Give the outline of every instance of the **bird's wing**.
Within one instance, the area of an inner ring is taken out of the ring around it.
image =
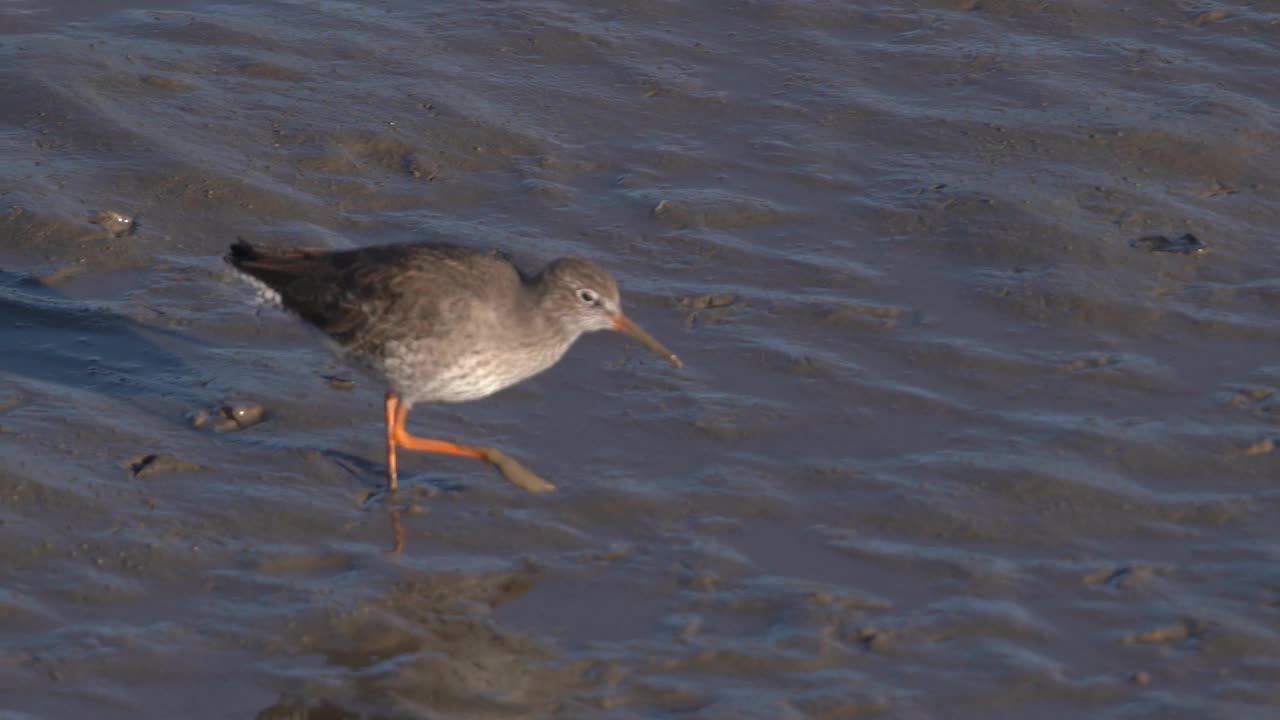
[[[494,283],[520,283],[516,269],[497,255],[446,244],[385,245],[338,251],[293,248],[264,249],[237,242],[228,258],[233,265],[268,285],[279,294],[283,305],[348,349],[378,354],[388,341],[405,338],[404,326],[411,322],[417,336],[430,335],[450,313],[467,304],[468,300],[494,290]]]

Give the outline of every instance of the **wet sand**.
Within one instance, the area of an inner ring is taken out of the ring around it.
[[[3,717],[368,718],[1274,718],[1280,711],[1280,452],[1280,256],[1279,9],[1267,3],[1001,1],[657,3],[181,2],[13,2],[0,4],[0,709]],[[469,461],[404,455],[399,497],[366,499],[383,482],[380,388],[340,366],[299,322],[256,307],[219,258],[237,234],[258,242],[344,246],[434,238],[508,250],[530,266],[566,253],[592,257],[616,271],[630,312],[686,361],[678,372],[619,337],[588,337],[548,374],[482,402],[414,410],[415,432],[499,446],[557,485],[554,494],[528,495]],[[235,405],[261,405],[262,421],[234,427],[191,419]],[[88,222],[103,210],[137,219],[131,226]],[[389,556],[396,509],[405,548]]]

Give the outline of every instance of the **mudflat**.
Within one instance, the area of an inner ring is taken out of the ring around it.
[[[1280,7],[1262,2],[911,0],[900,2],[365,2],[7,1],[0,19],[0,714],[22,718],[1024,718],[1274,718],[1280,711],[1280,360],[1280,82]],[[593,258],[619,277],[627,311],[686,361],[679,371],[619,337],[589,336],[550,372],[479,403],[414,409],[414,432],[501,448],[556,484],[556,493],[528,495],[471,461],[403,454],[400,493],[383,497],[381,387],[340,364],[299,321],[259,306],[220,258],[237,234],[257,243],[344,247],[435,238],[509,252],[529,268],[563,254]]]

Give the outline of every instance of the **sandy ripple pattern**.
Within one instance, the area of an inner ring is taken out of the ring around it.
[[[0,718],[696,718],[708,720],[1078,718],[1264,720],[1280,716],[1280,361],[1280,82],[1280,8],[1268,2],[1024,0],[534,2],[11,0],[0,5]],[[617,271],[631,312],[685,360],[686,370],[667,369],[616,338],[586,340],[554,371],[481,403],[416,411],[421,432],[498,445],[556,482],[556,494],[526,496],[480,468],[435,458],[403,458],[401,495],[380,499],[380,388],[339,365],[299,323],[256,304],[219,258],[237,234],[256,242],[337,247],[432,238],[505,249],[529,265],[566,253],[591,257]],[[1198,253],[1160,252],[1159,237],[1202,242]]]

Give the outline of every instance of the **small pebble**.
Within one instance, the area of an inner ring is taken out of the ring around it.
[[[1149,685],[1152,679],[1150,673],[1143,671],[1139,671],[1132,674],[1130,678],[1131,683],[1138,686],[1145,686]]]
[[[265,409],[262,405],[249,403],[224,406],[219,409],[218,413],[214,420],[214,430],[218,432],[228,432],[242,430],[262,422],[265,418]]]
[[[102,226],[113,237],[119,237],[133,233],[136,229],[136,222],[134,217],[114,211],[105,210],[89,215],[88,222]]]

